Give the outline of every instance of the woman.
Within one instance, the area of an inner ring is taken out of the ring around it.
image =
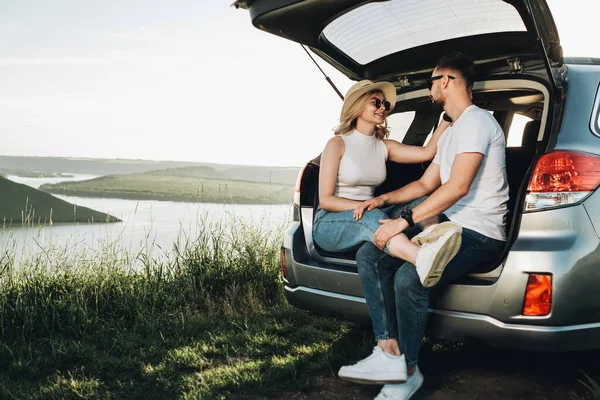
[[[373,198],[375,188],[386,179],[386,160],[402,163],[418,163],[432,160],[436,152],[438,139],[450,123],[442,120],[426,147],[404,145],[396,141],[387,139],[389,135],[386,118],[387,114],[395,106],[396,92],[394,86],[389,82],[374,83],[368,80],[363,80],[352,86],[346,94],[342,108],[339,126],[335,130],[335,136],[328,141],[321,156],[319,182],[319,208],[315,216],[313,235],[315,241],[323,250],[337,252],[355,249],[366,241],[373,242],[373,235],[380,225],[380,220],[398,217],[397,213],[401,207],[393,206],[368,210],[369,200]],[[393,256],[407,260],[418,258],[419,246],[412,242],[402,233],[389,240],[384,251]]]

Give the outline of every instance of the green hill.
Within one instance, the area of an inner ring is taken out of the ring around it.
[[[172,168],[141,173],[109,175],[85,181],[69,182],[42,185],[39,189],[52,193],[67,195],[95,197],[109,197],[142,200],[164,200],[194,202],[246,204],[286,204],[291,202],[298,168],[239,167],[216,170],[210,166],[195,167]]]
[[[78,206],[57,198],[49,194],[22,184],[16,183],[7,179],[0,177],[0,220],[7,224],[15,225],[20,224],[32,225],[65,222],[118,222],[120,220],[110,215],[87,208]]]

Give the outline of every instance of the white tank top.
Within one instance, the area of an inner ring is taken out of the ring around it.
[[[340,162],[335,193],[336,196],[354,200],[363,201],[372,198],[376,187],[385,181],[386,175],[386,163],[388,155],[387,149],[383,140],[377,139],[375,135],[367,136],[355,130],[345,135],[341,135],[345,145],[345,150]]]

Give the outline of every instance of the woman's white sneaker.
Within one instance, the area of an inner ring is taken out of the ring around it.
[[[431,287],[438,283],[447,265],[457,253],[462,242],[461,232],[451,229],[445,232],[437,241],[423,244],[420,248],[416,260],[416,269],[423,287]]]
[[[422,385],[424,381],[424,378],[418,367],[415,367],[415,371],[413,375],[409,376],[406,382],[402,384],[386,384],[375,399],[376,400],[408,400],[415,394]]]
[[[407,369],[404,355],[399,356],[395,356],[385,353],[379,346],[375,346],[372,354],[366,358],[353,365],[341,367],[338,374],[340,378],[358,383],[369,384],[398,383],[407,381]]]

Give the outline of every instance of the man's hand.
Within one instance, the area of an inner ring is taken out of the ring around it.
[[[408,227],[408,223],[402,218],[392,219],[380,220],[380,226],[374,235],[374,242],[380,249],[384,249],[388,241],[394,236],[404,231]]]
[[[355,208],[353,213],[354,217],[357,221],[361,219],[364,211],[368,209],[370,211],[376,208],[380,208],[385,204],[384,200],[380,197],[376,197],[365,201]]]

